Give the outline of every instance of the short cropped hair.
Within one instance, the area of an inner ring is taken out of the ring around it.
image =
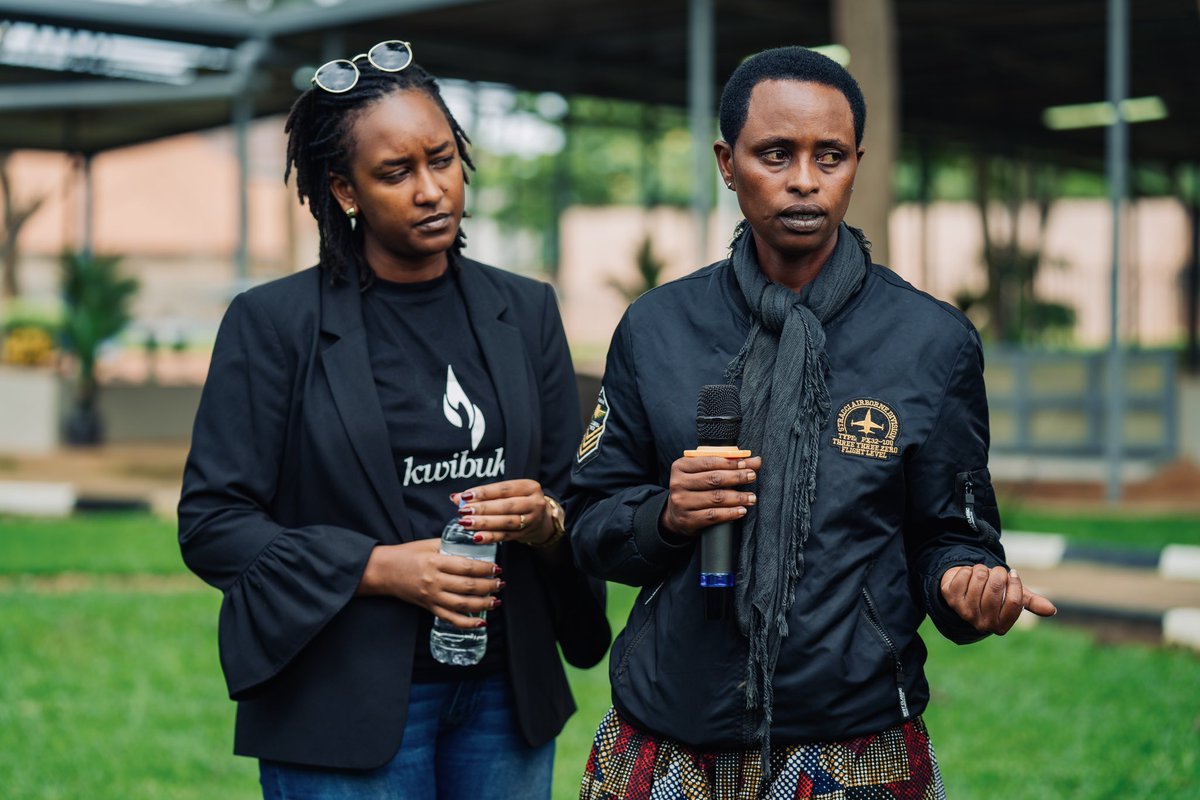
[[[866,120],[866,105],[859,85],[846,69],[831,59],[813,50],[798,46],[792,46],[764,50],[748,58],[738,66],[728,80],[722,92],[719,109],[719,123],[721,135],[726,142],[733,146],[745,125],[752,91],[757,84],[766,80],[791,80],[822,84],[838,90],[846,97],[853,115],[856,147],[861,146]]]

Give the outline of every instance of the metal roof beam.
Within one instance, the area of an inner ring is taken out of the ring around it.
[[[186,40],[202,39],[207,42],[215,39],[226,42],[253,37],[258,34],[256,18],[248,13],[215,8],[187,9],[75,0],[0,0],[0,18],[74,28],[84,27],[92,30]]]
[[[241,43],[236,50],[233,70],[227,75],[200,77],[186,85],[166,85],[139,81],[95,80],[11,85],[0,85],[0,109],[10,111],[74,108],[74,109],[150,105],[162,103],[233,98],[254,88],[256,64],[271,50],[269,43],[261,39],[251,39]]]
[[[258,14],[224,8],[162,7],[76,0],[0,0],[0,18],[36,22],[51,25],[187,40],[226,41],[253,38],[268,38],[359,23],[407,14],[413,14],[464,5],[476,5],[496,0],[362,0],[330,7],[305,4],[290,4]]]
[[[356,0],[331,7],[322,7],[297,3],[271,9],[257,18],[261,25],[260,34],[273,37],[324,29],[419,13],[428,12],[464,5],[483,5],[496,2],[496,0]]]
[[[233,97],[242,87],[243,82],[238,75],[202,77],[190,84],[182,86],[102,80],[95,80],[0,86],[0,111],[15,111],[77,109],[176,103],[186,100],[204,100]]]

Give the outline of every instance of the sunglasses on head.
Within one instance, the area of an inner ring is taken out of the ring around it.
[[[387,40],[374,45],[365,53],[359,54],[350,59],[335,59],[324,64],[317,69],[312,79],[312,84],[329,93],[340,94],[350,91],[359,81],[360,73],[355,61],[366,58],[370,64],[380,71],[392,73],[402,71],[412,63],[413,55],[410,43],[398,40]]]

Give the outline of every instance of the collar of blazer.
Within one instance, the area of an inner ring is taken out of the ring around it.
[[[400,542],[425,537],[415,536],[410,525],[382,410],[371,371],[357,276],[352,270],[344,281],[332,286],[323,276],[321,280],[321,301],[322,361],[341,422],[381,504],[385,507]],[[503,286],[491,270],[467,258],[452,257],[450,268],[459,270],[460,284],[471,325],[493,383],[503,417],[505,433],[505,461],[507,477],[537,477],[538,453],[531,450],[532,421],[537,415],[538,386],[520,328],[532,326],[534,333],[540,331],[542,319],[510,320],[507,286]]]

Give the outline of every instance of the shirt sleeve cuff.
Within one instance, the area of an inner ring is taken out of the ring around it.
[[[942,635],[951,641],[960,644],[969,644],[980,640],[991,634],[979,631],[972,625],[957,614],[948,604],[941,592],[941,577],[949,569],[956,566],[971,566],[976,563],[983,563],[991,567],[1003,564],[989,554],[983,554],[982,558],[974,559],[966,557],[951,558],[941,562],[932,575],[924,576],[924,587],[928,615]]]
[[[664,489],[658,493],[650,496],[635,510],[633,518],[633,531],[635,544],[643,559],[652,564],[662,564],[672,559],[678,554],[693,547],[693,541],[677,542],[667,539],[659,527],[659,520],[668,496],[668,491]]]

